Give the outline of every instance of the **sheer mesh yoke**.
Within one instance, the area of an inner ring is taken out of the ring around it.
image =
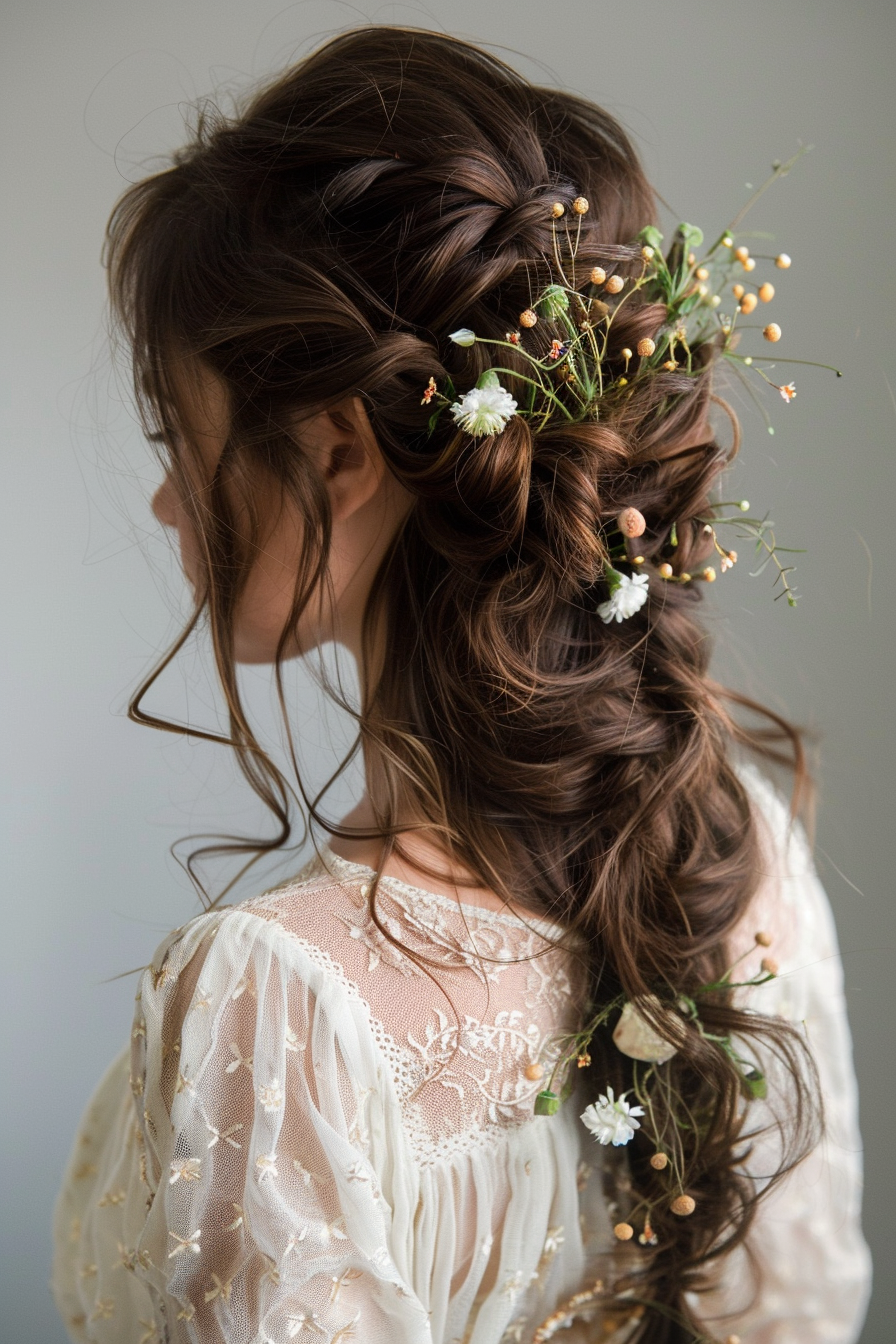
[[[583,1285],[614,1242],[601,1186],[599,1148],[578,1123],[575,1100],[552,1119],[533,1116],[533,1101],[563,1032],[577,1027],[583,1008],[584,972],[574,948],[562,947],[556,926],[459,903],[383,878],[376,903],[384,928],[411,950],[401,952],[373,925],[366,905],[371,872],[325,851],[297,879],[244,905],[200,916],[165,940],[141,980],[130,1047],[109,1069],[83,1120],[57,1209],[54,1293],[74,1339],[113,1342],[364,1344],[529,1344],[540,1322]],[[825,1079],[840,1089],[834,1119],[840,1135],[817,1153],[807,1186],[787,1178],[795,1211],[778,1195],[771,1216],[775,1282],[745,1317],[744,1342],[852,1340],[867,1286],[866,1254],[859,1235],[854,1089],[830,915],[806,854],[799,850],[792,876],[781,868],[789,853],[781,806],[766,789],[763,803],[774,824],[763,923],[789,930],[787,994],[809,1018]],[[743,1277],[719,1284],[712,1314],[735,1302]],[[759,1010],[787,1008],[781,992]]]

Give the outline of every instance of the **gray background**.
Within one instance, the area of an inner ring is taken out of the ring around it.
[[[764,397],[778,431],[773,439],[740,393],[746,441],[730,490],[774,511],[787,542],[809,548],[798,564],[803,603],[792,613],[741,566],[712,592],[719,672],[821,733],[819,860],[840,930],[863,1101],[868,1236],[876,1246],[879,1280],[864,1344],[889,1344],[896,1305],[890,1256],[893,1194],[890,982],[893,945],[893,588],[894,332],[892,68],[896,31],[891,3],[660,3],[612,6],[601,0],[489,0],[360,8],[324,0],[284,7],[280,0],[7,0],[3,55],[3,378],[4,802],[3,1080],[3,1272],[10,1277],[0,1325],[4,1341],[51,1344],[64,1338],[47,1291],[50,1210],[74,1125],[97,1078],[127,1038],[134,978],[106,979],[145,962],[163,933],[196,912],[195,898],[167,846],[189,830],[244,825],[254,812],[223,751],[140,730],[122,717],[129,689],[176,628],[185,601],[181,579],[145,503],[156,477],[104,345],[104,280],[97,260],[105,217],[122,186],[179,142],[184,102],[270,73],[332,30],[368,19],[436,27],[523,53],[511,57],[526,74],[578,90],[608,106],[636,136],[652,178],[677,217],[721,227],[776,159],[809,142],[816,147],[762,202],[745,227],[776,231],[775,245],[795,257],[770,311],[786,332],[782,353],[840,363],[847,377],[795,368],[799,397],[789,408],[772,393]],[[186,655],[153,695],[156,708],[214,724],[217,700],[201,654]],[[296,668],[296,722],[313,778],[327,774],[327,735],[345,730]],[[272,723],[264,672],[246,677],[250,699],[263,722]]]

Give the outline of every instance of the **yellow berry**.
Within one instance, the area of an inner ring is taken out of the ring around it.
[[[755,269],[757,263],[754,257],[749,257],[744,261],[742,263],[744,270],[751,272]]]
[[[749,258],[749,249],[744,245],[740,245],[735,249],[734,254],[737,259],[743,263]]]
[[[625,281],[620,275],[611,275],[606,281],[606,288],[609,293],[614,294],[618,293],[623,289]]]
[[[540,1064],[536,1063],[531,1063],[524,1071],[525,1077],[531,1081],[537,1081],[542,1078],[544,1070]]]
[[[733,245],[733,240],[730,235],[726,235],[722,239],[722,245],[730,249]]]
[[[656,344],[651,338],[645,337],[638,341],[637,346],[637,352],[639,356],[646,357],[653,355],[656,349]]]
[[[537,314],[531,309],[527,309],[522,312],[519,317],[519,325],[525,328],[531,328],[535,326],[538,320]]]
[[[709,269],[701,265],[696,272],[696,276],[699,280],[704,281],[708,280],[710,275]]]
[[[693,266],[696,261],[696,257],[693,252],[689,252],[687,260],[689,266]]]
[[[774,343],[780,340],[782,333],[780,325],[772,323],[764,328],[763,332],[764,338],[770,342]]]
[[[618,379],[617,385],[621,387],[628,385],[628,379],[623,376]]]
[[[692,1214],[696,1206],[695,1200],[687,1195],[683,1194],[674,1199],[671,1205],[671,1209],[674,1214],[683,1217],[688,1216]]]
[[[772,942],[772,937],[768,932],[762,931],[757,931],[754,936],[757,945],[765,947],[769,947]]]
[[[620,353],[623,358],[627,361],[631,360],[633,356],[633,351],[628,347],[623,347]]]
[[[659,565],[658,572],[663,579],[670,579],[674,573],[672,567],[669,563],[665,562]]]
[[[678,362],[671,359],[663,362],[663,369],[667,371],[674,371],[678,366]]]
[[[565,212],[565,208],[561,202],[558,201],[553,203],[551,210],[552,217],[556,219],[562,217]]]
[[[679,576],[682,583],[686,583],[691,582],[692,578],[691,574],[685,571]]]
[[[655,254],[655,249],[646,245],[641,250],[641,255],[644,260],[647,261],[651,260]]]
[[[645,557],[641,555],[632,557],[632,564],[637,565],[641,565],[645,563]]]
[[[702,572],[702,576],[705,581],[711,583],[715,581],[717,577],[716,570],[711,566],[706,566]]]
[[[668,1158],[666,1154],[662,1152],[655,1152],[650,1159],[650,1164],[653,1169],[658,1170],[664,1170],[668,1164]]]
[[[753,293],[745,293],[740,302],[740,311],[745,314],[749,314],[753,312],[757,306],[758,302],[757,296]]]
[[[743,284],[738,283],[733,286],[732,292],[739,301],[744,295],[745,292]]]
[[[606,272],[601,266],[595,266],[590,273],[590,281],[594,284],[603,284],[606,279]]]
[[[589,203],[586,197],[580,196],[575,198],[572,204],[573,211],[579,215],[583,215],[586,214],[589,208]]]
[[[634,1230],[632,1226],[624,1221],[616,1224],[613,1230],[615,1237],[621,1241],[628,1241],[634,1236]]]
[[[789,255],[785,253],[780,253],[776,259],[776,266],[781,269],[786,269],[790,267],[792,263]]]
[[[775,294],[775,287],[769,282],[765,282],[759,287],[758,294],[759,298],[764,302],[770,302],[773,298]]]

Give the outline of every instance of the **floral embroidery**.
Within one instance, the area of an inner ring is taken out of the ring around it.
[[[100,1298],[95,1301],[94,1310],[89,1319],[93,1321],[113,1319],[115,1308],[115,1304],[113,1300]]]
[[[156,1324],[141,1318],[138,1323],[144,1329],[144,1333],[140,1338],[139,1344],[155,1344],[159,1339],[158,1328]]]
[[[299,1245],[306,1239],[309,1229],[307,1224],[298,1233],[291,1235],[285,1247],[281,1258],[281,1262],[290,1254],[296,1251]]]
[[[169,1185],[174,1185],[178,1180],[182,1179],[186,1182],[198,1181],[201,1177],[201,1160],[197,1158],[186,1159],[173,1161],[170,1165],[171,1174],[169,1178]]]
[[[289,1338],[294,1338],[301,1332],[307,1329],[316,1332],[321,1335],[329,1334],[315,1311],[307,1307],[302,1307],[296,1315],[287,1315],[288,1331]]]
[[[283,1093],[278,1079],[274,1078],[268,1085],[260,1086],[257,1093],[258,1100],[266,1113],[276,1112],[283,1104]]]
[[[204,1011],[209,1009],[211,1005],[211,992],[200,984],[197,986],[196,993],[192,1006],[194,1010]]]
[[[201,1227],[184,1239],[172,1231],[167,1234],[178,1244],[167,1254],[170,1259],[185,1253],[199,1254],[201,1249],[199,1243],[201,1235]]]
[[[231,1223],[226,1226],[225,1230],[229,1231],[233,1231],[244,1224],[244,1212],[242,1206],[234,1203],[232,1207],[236,1215],[235,1219]]]
[[[248,1072],[252,1073],[253,1061],[252,1056],[243,1056],[237,1043],[231,1043],[230,1049],[235,1057],[233,1061],[225,1066],[225,1072],[231,1074],[237,1071],[241,1066],[246,1068]]]
[[[276,1178],[278,1175],[276,1164],[277,1156],[276,1152],[266,1155],[259,1155],[256,1159],[256,1167],[258,1171],[258,1180],[261,1182],[270,1177]]]
[[[331,1336],[328,1344],[342,1344],[342,1341],[356,1338],[354,1327],[360,1319],[360,1312],[358,1312],[352,1320],[337,1328]]]
[[[220,1297],[225,1302],[230,1301],[230,1292],[232,1284],[232,1278],[228,1278],[226,1284],[218,1277],[218,1274],[212,1274],[211,1281],[211,1288],[206,1290],[206,1302],[214,1302],[216,1297]]]
[[[338,1300],[339,1294],[346,1285],[354,1281],[363,1277],[362,1271],[352,1268],[348,1268],[338,1275],[332,1275],[331,1280],[332,1285],[329,1300],[332,1305]]]
[[[109,1206],[115,1206],[124,1203],[126,1196],[126,1191],[120,1188],[119,1189],[107,1191],[98,1202],[97,1207],[101,1208]]]
[[[176,1320],[192,1321],[195,1315],[195,1308],[192,1304],[188,1304],[187,1306],[179,1311]]]
[[[231,1136],[237,1132],[241,1131],[243,1127],[242,1123],[238,1123],[232,1124],[227,1130],[220,1130],[206,1121],[206,1126],[212,1136],[209,1141],[207,1147],[210,1149],[216,1145],[219,1141],[223,1141],[234,1149],[240,1149],[243,1145]]]

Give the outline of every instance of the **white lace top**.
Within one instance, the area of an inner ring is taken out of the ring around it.
[[[574,1100],[553,1117],[533,1117],[534,1095],[544,1087],[555,1035],[578,1024],[584,978],[574,952],[555,947],[556,926],[462,904],[384,877],[377,897],[384,927],[433,967],[393,947],[367,916],[369,871],[326,850],[297,879],[246,904],[201,915],[164,941],[141,980],[130,1045],[103,1078],[82,1122],[57,1207],[53,1291],[73,1339],[127,1344],[282,1344],[530,1344],[554,1332],[538,1328],[591,1279],[614,1241],[600,1178],[601,1149],[580,1124]],[[751,927],[779,930],[780,979],[762,989],[762,1008],[805,1021],[822,1071],[829,1139],[765,1204],[750,1243],[765,1267],[762,1291],[752,1306],[743,1264],[732,1262],[705,1314],[736,1310],[718,1334],[736,1328],[744,1344],[845,1344],[856,1339],[867,1292],[867,1254],[858,1229],[859,1149],[850,1050],[832,920],[802,840],[788,836],[784,808],[757,779],[753,783],[770,823],[770,871]],[[761,1178],[762,1151],[750,1163]]]

